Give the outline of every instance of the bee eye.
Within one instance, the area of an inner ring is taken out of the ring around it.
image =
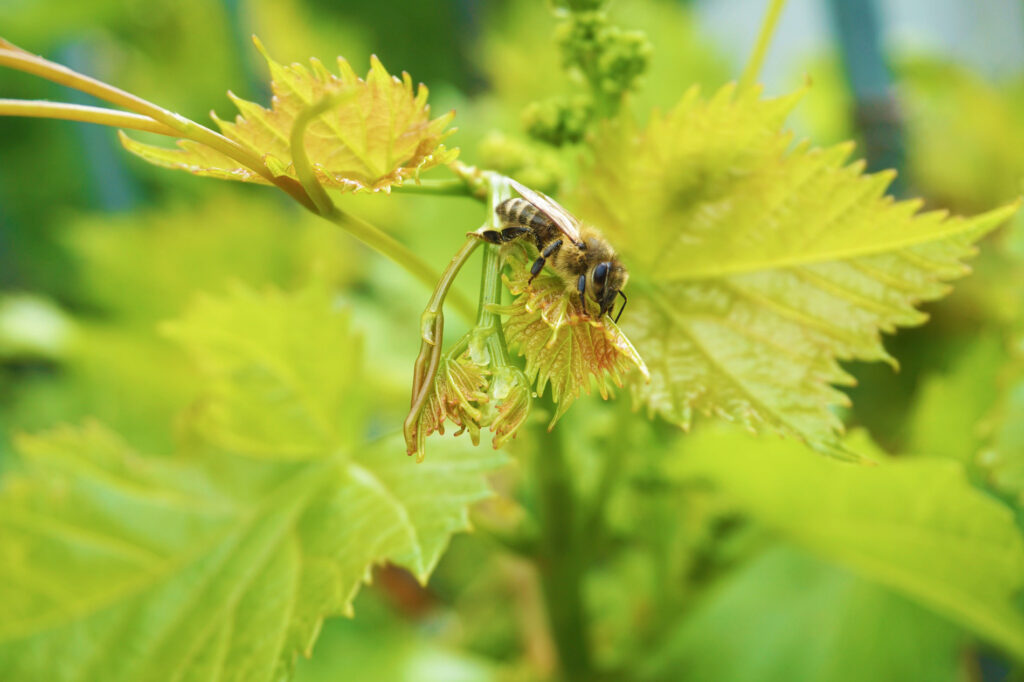
[[[593,275],[594,282],[599,285],[603,286],[607,276],[609,265],[607,262],[602,262],[595,267]]]

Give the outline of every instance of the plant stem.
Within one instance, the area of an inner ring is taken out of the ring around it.
[[[290,133],[290,148],[294,168],[302,187],[314,206],[316,213],[340,226],[356,238],[401,266],[429,287],[436,283],[439,275],[431,266],[400,242],[370,223],[344,212],[338,208],[317,178],[305,147],[305,134],[310,123],[317,117],[351,96],[350,92],[327,96],[304,108],[296,117]],[[451,298],[454,305],[467,319],[471,319],[473,309],[469,301],[455,292]],[[451,283],[442,277],[446,295]]]
[[[418,459],[422,459],[424,453],[419,426],[419,420],[433,385],[440,363],[442,352],[444,320],[443,313],[443,304],[458,273],[478,246],[482,243],[480,239],[471,235],[453,258],[437,283],[433,294],[421,318],[421,348],[414,366],[413,386],[410,410],[404,422],[403,429],[409,454],[418,453]]]
[[[757,42],[749,61],[745,67],[739,82],[739,90],[745,90],[753,86],[760,73],[767,51],[772,39],[778,20],[787,0],[770,0],[770,5],[761,26]]]
[[[509,366],[511,362],[501,323],[500,315],[493,311],[494,306],[500,306],[502,291],[501,271],[503,264],[500,245],[488,245],[485,250],[481,278],[475,333],[485,335],[487,347],[496,366]],[[511,192],[507,177],[495,174],[487,174],[490,186],[488,223],[492,229],[502,229],[496,211],[497,206],[509,197]]]
[[[67,103],[36,100],[0,99],[0,116],[14,116],[58,119],[92,123],[114,127],[131,129],[171,136],[177,136],[177,131],[146,116],[99,107]]]
[[[575,493],[563,449],[561,430],[548,432],[543,424],[537,423],[536,442],[547,446],[537,452],[534,462],[540,521],[541,525],[538,560],[538,567],[550,626],[564,677],[571,682],[594,679],[590,650],[587,638],[587,621],[583,600],[582,588],[585,565],[585,558],[576,517]],[[556,409],[549,393],[544,399],[550,409]]]
[[[442,273],[440,284],[437,271],[406,246],[374,225],[358,217],[335,208],[329,213],[322,216],[340,226],[357,239],[399,265],[429,287],[443,284],[449,276],[448,270]],[[472,319],[474,309],[472,303],[458,292],[450,292],[449,299],[457,311],[466,319]],[[475,250],[479,240],[474,237],[472,246]],[[450,288],[450,282],[445,286]]]
[[[446,196],[459,196],[477,198],[473,193],[470,187],[460,178],[441,180],[424,180],[392,186],[391,191],[401,194],[416,194]]]

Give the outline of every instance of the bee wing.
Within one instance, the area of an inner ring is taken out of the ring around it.
[[[571,240],[577,247],[584,248],[579,230],[579,220],[554,200],[542,193],[531,189],[509,177],[510,184],[521,196],[535,206],[539,211],[553,222],[565,236]]]

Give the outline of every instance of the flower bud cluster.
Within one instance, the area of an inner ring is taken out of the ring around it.
[[[559,179],[565,176],[565,170],[556,152],[545,145],[530,142],[520,137],[511,136],[498,132],[492,132],[485,137],[479,146],[481,164],[504,175],[517,178],[522,183],[548,193],[555,193],[559,184]]]
[[[581,96],[573,97],[556,97],[529,104],[523,113],[524,128],[531,137],[556,147],[578,143],[583,140],[590,122],[593,117],[593,109],[589,98]]]
[[[626,30],[611,23],[603,11],[573,12],[559,28],[558,37],[563,56],[564,65],[570,69],[578,69],[592,86],[596,98],[611,101],[620,100],[624,94],[636,88],[639,77],[647,70],[652,50],[650,42],[642,31]]]

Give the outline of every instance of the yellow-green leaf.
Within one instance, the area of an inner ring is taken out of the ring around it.
[[[633,381],[634,393],[650,410],[688,428],[695,411],[717,414],[756,430],[766,427],[799,437],[823,449],[832,449],[842,424],[829,408],[846,403],[846,396],[833,387],[851,382],[838,360],[889,360],[879,335],[927,319],[915,306],[948,293],[947,281],[969,272],[962,260],[973,253],[973,242],[1017,211],[1015,204],[969,219],[920,212],[920,201],[897,202],[884,195],[893,174],[864,175],[862,163],[848,164],[849,144],[819,150],[793,141],[781,127],[798,96],[763,100],[757,92],[726,87],[707,101],[692,89],[668,115],[655,115],[646,130],[633,135],[611,130],[596,145],[596,162],[583,180],[583,213],[606,232],[630,270],[630,302],[621,326],[651,368],[651,382]]]
[[[239,289],[223,299],[205,299],[174,331],[188,344],[210,377],[210,389],[197,406],[203,426],[184,452],[166,457],[143,456],[113,432],[95,423],[19,439],[20,470],[6,475],[0,488],[0,678],[15,680],[225,680],[268,681],[286,678],[298,653],[310,653],[324,617],[350,612],[352,599],[374,564],[387,561],[406,568],[422,582],[430,575],[453,533],[468,528],[467,505],[490,494],[483,475],[503,461],[500,454],[440,439],[429,461],[418,465],[406,458],[398,436],[366,442],[361,427],[345,417],[361,403],[359,376],[345,368],[358,365],[357,348],[346,317],[324,291],[259,295]]]
[[[273,95],[270,110],[228,93],[240,112],[233,123],[214,117],[223,134],[257,156],[275,176],[288,176],[297,180],[290,143],[292,128],[301,113],[328,97],[337,98],[336,103],[310,123],[305,133],[305,149],[319,183],[344,191],[378,191],[417,178],[421,171],[455,160],[458,150],[447,150],[441,142],[452,130],[446,130],[455,112],[431,120],[427,88],[421,84],[415,91],[407,72],[401,79],[391,76],[376,57],[371,57],[371,67],[365,79],[358,77],[345,59],[338,57],[338,74],[331,73],[318,59],[311,59],[309,68],[297,63],[285,67],[272,60],[259,41],[255,42],[269,65]],[[152,163],[211,177],[269,184],[266,179],[220,151],[190,140],[179,140],[176,150],[141,143],[121,134],[124,147]]]
[[[908,596],[962,624],[1024,660],[1024,614],[1015,606],[1015,597],[1024,584],[1024,543],[1010,508],[971,485],[962,464],[951,459],[919,457],[889,458],[863,436],[848,445],[878,462],[875,466],[857,466],[811,455],[801,444],[721,429],[700,430],[682,440],[682,453],[665,463],[672,477],[704,479],[730,504],[786,538],[871,580]]]

